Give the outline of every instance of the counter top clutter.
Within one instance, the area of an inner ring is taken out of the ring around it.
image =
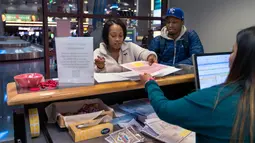
[[[32,104],[44,102],[60,100],[76,98],[82,97],[93,96],[103,94],[118,92],[140,89],[144,88],[144,87],[141,83],[134,81],[120,81],[122,82],[103,83],[90,86],[86,86],[67,88],[49,90],[34,92],[29,91],[24,93],[20,93],[15,83],[8,83],[7,88],[7,93],[8,99],[7,101],[8,105],[17,105]],[[188,74],[184,75],[180,75],[168,76],[156,79],[158,84],[161,86],[167,85],[184,83],[189,82],[193,82],[194,80],[194,74]]]
[[[43,75],[38,73],[24,73],[26,74],[22,74],[14,76],[14,79],[18,89],[19,87],[23,92],[36,91],[45,90],[56,89],[58,85],[58,81],[50,80],[45,80]]]
[[[110,107],[106,105],[99,99],[89,99],[87,100],[74,101],[64,102],[59,102],[53,103],[47,107],[45,110],[48,117],[48,122],[52,123],[57,122],[60,128],[67,128],[70,136],[71,136],[74,142],[78,142],[95,138],[102,136],[107,142],[112,143],[134,143],[143,142],[149,137],[163,142],[180,143],[186,143],[195,141],[195,134],[190,131],[174,125],[169,124],[159,119],[156,114],[149,102],[148,99],[142,99],[127,101],[120,105],[117,104]],[[77,111],[82,110],[85,106],[90,108],[85,110],[90,110],[85,113],[75,114]],[[113,126],[117,126],[116,125],[122,128],[119,130],[113,130]],[[61,121],[63,121],[66,123],[61,125]],[[73,115],[67,114],[65,113],[70,113]]]
[[[148,136],[157,140],[168,143],[190,143],[195,142],[195,133],[177,126],[169,124],[159,119],[152,107],[148,99],[139,99],[127,101],[120,105],[116,104],[116,105],[111,106],[114,110],[114,115],[117,117],[112,120],[113,124],[119,125],[122,129],[118,131],[111,133],[108,137],[104,138],[109,142],[114,141],[118,143],[121,142],[125,142],[124,138],[125,139],[129,138],[127,139],[133,140],[139,142],[143,142],[144,138]],[[126,132],[131,132],[131,136]],[[126,136],[125,138],[122,136]]]
[[[58,130],[57,128],[66,128],[68,132],[65,131],[57,134],[65,134],[65,139],[71,139],[75,142],[88,140],[96,138],[105,139],[105,141],[117,143],[130,142],[141,142],[152,139],[167,142],[181,142],[185,140],[194,140],[194,133],[176,126],[170,125],[160,120],[156,115],[153,109],[147,100],[137,100],[123,103],[125,104],[110,106],[105,104],[99,99],[91,99],[74,101],[56,102],[52,102],[53,101],[63,100],[77,98],[114,93],[115,92],[120,92],[141,89],[145,86],[136,80],[128,80],[116,82],[104,83],[99,83],[94,85],[63,88],[59,88],[57,80],[44,80],[44,78],[38,74],[33,75],[36,79],[33,85],[26,86],[21,88],[19,87],[20,83],[9,83],[7,86],[7,101],[8,105],[23,105],[40,103],[45,102],[51,102],[45,109],[46,114],[49,122],[46,126],[47,130],[52,133]],[[194,74],[179,75],[174,75],[155,78],[160,86],[171,85],[190,82],[194,81]],[[30,84],[30,76],[25,77],[26,84]],[[35,85],[41,90],[31,90],[31,88],[36,88]],[[57,124],[54,129],[49,126],[54,125]],[[50,138],[54,138],[56,137],[50,134]],[[174,134],[167,134],[168,131]],[[130,107],[128,103],[132,103]],[[120,126],[122,129],[118,130]]]

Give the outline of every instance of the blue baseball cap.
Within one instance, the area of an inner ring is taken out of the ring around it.
[[[166,16],[165,14],[165,18],[171,16],[171,17],[175,17],[179,19],[184,20],[184,13],[182,9],[178,8],[169,8],[167,11]]]

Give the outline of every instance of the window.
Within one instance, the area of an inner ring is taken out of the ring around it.
[[[166,8],[162,7],[162,2],[166,7],[167,3],[167,0],[150,0],[152,1],[144,0],[67,0],[49,0],[43,3],[43,8],[47,7],[46,15],[43,17],[48,17],[47,21],[53,20],[52,22],[54,23],[54,17],[58,17],[62,19],[69,19],[71,22],[70,32],[70,36],[90,36],[94,37],[94,49],[98,47],[100,42],[102,42],[101,35],[101,31],[103,27],[105,20],[114,17],[123,19],[127,25],[128,31],[126,41],[134,42],[139,45],[144,47],[148,46],[148,42],[143,42],[143,40],[147,38],[151,29],[157,32],[152,32],[152,36],[159,35],[159,31],[161,27],[161,17],[162,9],[165,10]],[[54,56],[54,47],[50,46],[48,40],[45,40],[45,48],[50,50],[48,52],[46,49],[46,61],[52,59],[48,57]],[[46,78],[50,78],[50,68],[46,69]],[[52,27],[54,32],[55,27],[49,24],[43,27],[48,29]],[[47,34],[50,31],[46,31]],[[51,62],[45,62],[48,64]],[[53,33],[56,35],[56,32]]]

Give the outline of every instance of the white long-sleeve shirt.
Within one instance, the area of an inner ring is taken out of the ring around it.
[[[98,58],[97,57],[97,56],[104,57],[105,59],[105,65],[104,69],[98,69],[96,65],[95,66],[95,72],[108,72],[106,73],[115,72],[121,72],[128,71],[119,65],[122,65],[120,64],[128,63],[136,61],[142,61],[140,60],[146,61],[149,55],[153,54],[154,55],[157,57],[156,53],[143,48],[131,42],[124,42],[121,47],[121,49],[119,52],[119,57],[117,62],[110,54],[108,50],[106,45],[104,43],[100,43],[100,46],[94,52],[94,59]]]

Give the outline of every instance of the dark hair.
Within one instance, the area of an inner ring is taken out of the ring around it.
[[[123,42],[125,40],[127,33],[126,25],[119,19],[109,19],[104,25],[102,35],[103,40],[106,45],[109,45],[109,41],[108,36],[110,31],[109,30],[111,26],[115,24],[120,26],[122,28],[124,36],[123,38]]]
[[[236,84],[235,89],[227,96],[230,96],[237,92],[242,93],[237,109],[237,113],[232,130],[232,135],[231,142],[240,142],[238,143],[244,142],[245,137],[249,136],[250,142],[253,142],[254,138],[254,134],[255,104],[255,26],[253,26],[240,31],[237,35],[236,39],[237,47],[237,51],[236,56],[233,62],[231,67],[230,72],[224,85]]]
[[[240,81],[240,80],[245,81],[250,80],[254,80],[255,68],[255,26],[239,31],[236,38],[237,46],[238,47],[237,50],[236,56],[231,67],[229,75],[227,79],[227,82]]]

